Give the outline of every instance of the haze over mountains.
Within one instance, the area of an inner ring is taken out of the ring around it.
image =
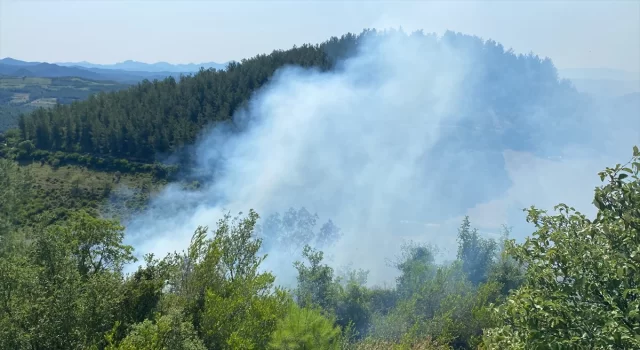
[[[84,61],[80,62],[69,62],[55,63],[59,65],[65,66],[89,68],[110,69],[130,71],[161,72],[196,72],[202,68],[207,69],[211,68],[218,69],[224,69],[227,63],[206,62],[202,63],[176,64],[171,64],[166,62],[148,63],[141,62],[130,60],[126,60],[126,61],[113,64],[96,64]]]
[[[0,75],[35,77],[76,77],[95,80],[109,80],[124,83],[136,83],[145,79],[152,80],[157,79],[161,80],[169,76],[177,78],[182,74],[184,75],[197,72],[201,67],[205,68],[224,69],[226,64],[220,64],[213,62],[198,64],[184,64],[174,65],[164,62],[149,64],[130,60],[110,65],[103,65],[86,62],[67,63],[28,62],[7,57],[0,60]]]

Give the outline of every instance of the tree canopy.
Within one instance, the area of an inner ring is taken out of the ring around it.
[[[437,264],[435,247],[415,243],[406,245],[402,256],[394,265],[400,273],[394,285],[384,287],[367,285],[367,271],[352,271],[339,276],[324,260],[323,252],[305,245],[302,261],[294,263],[298,273],[297,285],[290,291],[276,286],[274,274],[261,268],[265,255],[261,253],[262,236],[257,212],[250,210],[247,215],[223,216],[211,232],[206,226],[196,229],[188,249],[159,259],[149,254],[134,273],[123,274],[123,267],[135,260],[132,247],[123,243],[123,227],[116,221],[96,218],[80,210],[53,224],[45,215],[32,218],[28,227],[12,219],[26,204],[22,171],[11,162],[1,161],[6,198],[14,209],[4,211],[0,252],[0,347],[10,349],[304,349],[308,348],[329,349],[510,349],[637,348],[640,344],[640,315],[638,262],[640,239],[640,152],[636,146],[631,162],[606,169],[599,176],[607,182],[595,190],[596,217],[591,219],[562,203],[553,216],[535,208],[528,209],[528,219],[537,229],[523,244],[508,238],[507,231],[501,241],[481,237],[465,217],[458,232],[458,260]],[[284,236],[308,237],[309,230],[289,230],[286,225],[280,228]]]

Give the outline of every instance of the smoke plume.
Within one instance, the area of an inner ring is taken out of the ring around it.
[[[325,252],[334,266],[348,265],[369,270],[369,283],[391,282],[396,273],[385,261],[396,256],[405,240],[432,243],[444,249],[445,258],[455,257],[456,229],[464,215],[470,215],[472,224],[483,232],[498,233],[502,223],[513,227],[516,238],[532,233],[520,209],[533,205],[548,209],[562,201],[589,213],[593,187],[598,184],[597,170],[627,158],[633,142],[638,143],[638,128],[629,117],[616,128],[625,135],[602,131],[610,120],[584,109],[582,97],[567,84],[558,81],[551,61],[506,52],[499,44],[449,32],[443,37],[393,32],[362,39],[355,54],[340,62],[329,72],[295,67],[283,67],[234,117],[237,125],[244,125],[244,132],[234,133],[219,125],[202,137],[196,146],[197,172],[206,176],[198,191],[183,190],[177,185],[168,186],[153,202],[150,209],[127,224],[127,240],[140,252],[164,253],[185,249],[198,224],[213,227],[223,213],[256,210],[262,217],[300,207],[318,215],[318,224],[330,220],[341,229],[342,237]],[[290,284],[294,275],[291,263],[300,256],[270,244],[265,268],[275,271],[279,283]]]

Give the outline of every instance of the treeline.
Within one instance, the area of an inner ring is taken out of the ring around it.
[[[640,272],[638,265],[640,238],[640,152],[636,146],[632,160],[599,173],[605,183],[595,191],[596,218],[590,219],[561,203],[554,215],[531,207],[526,217],[537,229],[522,245],[508,239],[497,241],[481,237],[466,218],[459,228],[457,261],[438,264],[432,247],[410,243],[395,264],[399,274],[393,287],[371,287],[366,284],[367,271],[352,271],[339,275],[324,262],[323,253],[306,244],[302,261],[296,262],[297,286],[289,291],[275,285],[275,275],[260,268],[266,257],[261,252],[262,240],[331,241],[339,237],[339,230],[331,223],[314,236],[308,234],[316,217],[301,209],[274,216],[258,227],[258,214],[250,210],[246,216],[222,217],[211,233],[205,226],[197,229],[187,250],[159,258],[149,254],[134,274],[124,275],[122,267],[134,261],[133,248],[123,243],[123,228],[116,222],[96,218],[79,211],[64,222],[48,225],[39,217],[31,227],[17,227],[12,218],[30,199],[29,175],[10,161],[0,160],[0,298],[0,349],[193,349],[634,349],[640,347]]]
[[[0,133],[4,132],[10,129],[14,129],[18,127],[18,122],[21,115],[29,112],[35,109],[34,107],[27,105],[16,106],[8,105],[0,105]]]
[[[6,130],[18,127],[19,115],[26,114],[38,108],[38,106],[30,103],[42,98],[55,99],[55,102],[61,104],[69,104],[76,101],[81,101],[98,92],[107,92],[120,90],[131,86],[128,85],[105,81],[93,81],[70,77],[60,78],[41,78],[0,76],[0,133]],[[16,100],[17,94],[22,94],[25,98]],[[51,107],[55,106],[54,102]]]
[[[567,84],[558,80],[557,72],[551,61],[532,55],[516,55],[495,42],[456,33],[448,32],[441,38],[419,32],[408,35],[398,32],[365,31],[358,35],[348,34],[317,45],[305,45],[232,63],[224,70],[203,70],[194,75],[182,77],[178,83],[173,77],[160,81],[145,81],[127,90],[93,95],[88,100],[47,110],[41,109],[22,117],[19,122],[19,129],[24,140],[32,141],[37,149],[56,151],[87,153],[153,162],[157,154],[173,153],[182,146],[192,144],[205,126],[221,122],[232,122],[232,114],[243,106],[253,93],[269,81],[276,70],[287,65],[317,68],[323,70],[340,69],[340,62],[356,53],[364,42],[379,40],[394,35],[406,40],[423,40],[427,55],[431,47],[435,53],[446,45],[456,49],[472,68],[465,82],[466,96],[457,104],[460,108],[459,113],[469,116],[466,130],[453,132],[452,136],[472,143],[497,147],[507,144],[514,149],[526,147],[534,148],[537,132],[544,133],[547,140],[552,133],[561,134],[570,127],[580,126],[578,122],[567,122],[582,109],[575,90]],[[563,115],[567,120],[558,120],[552,116]],[[530,119],[532,115],[539,120],[534,124]]]
[[[124,173],[151,173],[156,179],[169,180],[174,180],[179,170],[177,165],[165,165],[157,162],[151,163],[138,162],[106,155],[101,156],[74,152],[50,151],[37,149],[31,140],[21,140],[16,130],[9,130],[4,134],[0,134],[0,158],[12,159],[18,161],[33,162],[50,165],[54,168],[69,165],[81,166],[100,171]]]
[[[20,119],[19,126],[24,139],[33,141],[38,149],[82,152],[126,158],[134,158],[152,161],[157,153],[173,152],[176,146],[193,143],[204,126],[212,123],[229,120],[234,111],[249,98],[250,94],[264,84],[276,69],[288,64],[328,67],[328,61],[318,46],[304,46],[293,50],[275,52],[269,55],[262,55],[237,63],[230,63],[226,71],[204,70],[192,76],[182,77],[179,83],[171,77],[161,81],[145,81],[130,89],[108,94],[102,93],[92,96],[86,101],[47,110],[41,109]]]

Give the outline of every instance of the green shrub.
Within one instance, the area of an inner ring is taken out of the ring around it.
[[[301,308],[294,303],[290,303],[288,312],[284,319],[278,322],[276,330],[273,334],[269,347],[272,349],[313,349],[321,350],[330,349],[339,349],[341,344],[341,330],[334,324],[333,320],[324,316],[321,311],[315,308]]]

